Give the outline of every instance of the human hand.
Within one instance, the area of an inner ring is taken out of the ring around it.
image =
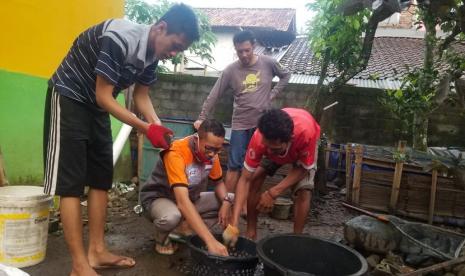
[[[238,228],[238,227],[233,226],[230,224],[228,224],[228,225],[225,230],[224,230],[222,235],[223,239],[223,243],[227,246],[234,247],[238,239],[240,232]]]
[[[222,244],[215,239],[209,244],[207,244],[208,251],[209,253],[214,255],[225,256],[225,257],[229,256],[227,248]]]
[[[261,212],[266,213],[271,212],[272,209],[274,204],[275,199],[274,198],[269,191],[269,189],[261,194],[259,204],[258,202],[257,209]]]
[[[171,140],[174,134],[172,130],[161,125],[154,124],[150,124],[146,134],[147,137],[150,141],[154,147],[159,148],[168,149],[171,143]]]
[[[196,120],[193,125],[195,126],[193,127],[197,130],[198,130],[203,121],[204,120]]]
[[[224,228],[226,228],[229,222],[230,214],[230,209],[231,203],[227,201],[223,201],[223,203],[219,211],[218,216],[218,223]]]

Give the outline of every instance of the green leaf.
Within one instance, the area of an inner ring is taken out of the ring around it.
[[[152,24],[158,20],[173,4],[173,3],[163,0],[156,2],[159,4],[149,4],[141,0],[126,0],[125,7],[125,14],[129,20],[142,24]],[[196,54],[201,57],[202,60],[208,60],[210,63],[213,59],[212,55],[212,48],[217,41],[215,34],[211,31],[211,27],[206,16],[200,12],[194,9],[199,19],[199,26],[200,38],[198,42],[192,43],[189,49]],[[178,64],[182,60],[176,56],[171,59],[172,64]]]

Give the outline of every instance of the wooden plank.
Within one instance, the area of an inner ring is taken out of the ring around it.
[[[351,144],[347,144],[346,147],[346,156],[345,154],[346,160],[346,166],[345,170],[346,178],[346,201],[350,201],[351,195],[351,189],[352,187],[351,182],[352,172],[351,168],[352,162],[351,158],[352,154],[352,146]]]
[[[397,206],[399,192],[402,174],[403,164],[403,160],[398,160],[396,163],[393,180],[391,195],[390,204],[389,206],[392,211],[395,211]],[[406,141],[399,141],[398,147],[398,151],[400,155],[405,153]]]
[[[384,168],[395,169],[395,163],[391,161],[383,161],[371,158],[372,157],[366,157],[365,155],[364,160],[364,164]],[[421,173],[425,173],[423,169],[423,168],[417,166],[413,166],[410,164],[404,164],[403,169],[403,171],[410,172]]]
[[[464,263],[465,263],[465,256],[458,258],[439,263],[431,266],[420,269],[417,270],[409,273],[403,274],[400,275],[404,276],[417,276],[426,275],[429,273],[433,272],[459,264]]]
[[[437,169],[434,169],[432,173],[432,177],[431,188],[429,206],[428,221],[429,225],[433,223],[433,219],[435,207],[436,197],[437,179],[438,173]]]
[[[363,148],[360,144],[355,147],[355,164],[353,180],[352,186],[352,203],[357,204],[359,203],[360,185],[362,171],[363,153]]]

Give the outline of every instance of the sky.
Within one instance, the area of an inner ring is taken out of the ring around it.
[[[297,29],[300,34],[305,28],[305,23],[313,14],[309,11],[308,11],[305,5],[312,0],[254,0],[231,0],[227,1],[215,0],[168,0],[171,2],[182,2],[193,7],[202,8],[210,7],[213,8],[292,8],[296,10],[296,19]],[[153,3],[157,3],[157,0],[145,0],[146,2]]]

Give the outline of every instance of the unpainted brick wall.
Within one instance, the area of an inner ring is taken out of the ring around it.
[[[379,89],[348,87],[344,87],[337,100],[339,103],[330,112],[330,120],[327,126],[323,126],[323,130],[330,130],[333,142],[340,143],[350,142],[394,146],[400,137],[399,128],[399,122],[377,100],[384,91]],[[213,77],[204,77],[184,75],[159,75],[159,80],[151,91],[152,102],[160,117],[168,118],[196,120],[203,103],[217,79]],[[428,143],[431,146],[460,146],[465,147],[465,117],[458,108],[448,105],[440,108],[430,119]],[[274,101],[273,107],[304,107],[308,95],[312,94],[312,86],[303,84],[289,84],[285,89]],[[233,99],[230,91],[226,91],[220,98],[215,108],[214,117],[226,124],[230,124],[233,103]]]

